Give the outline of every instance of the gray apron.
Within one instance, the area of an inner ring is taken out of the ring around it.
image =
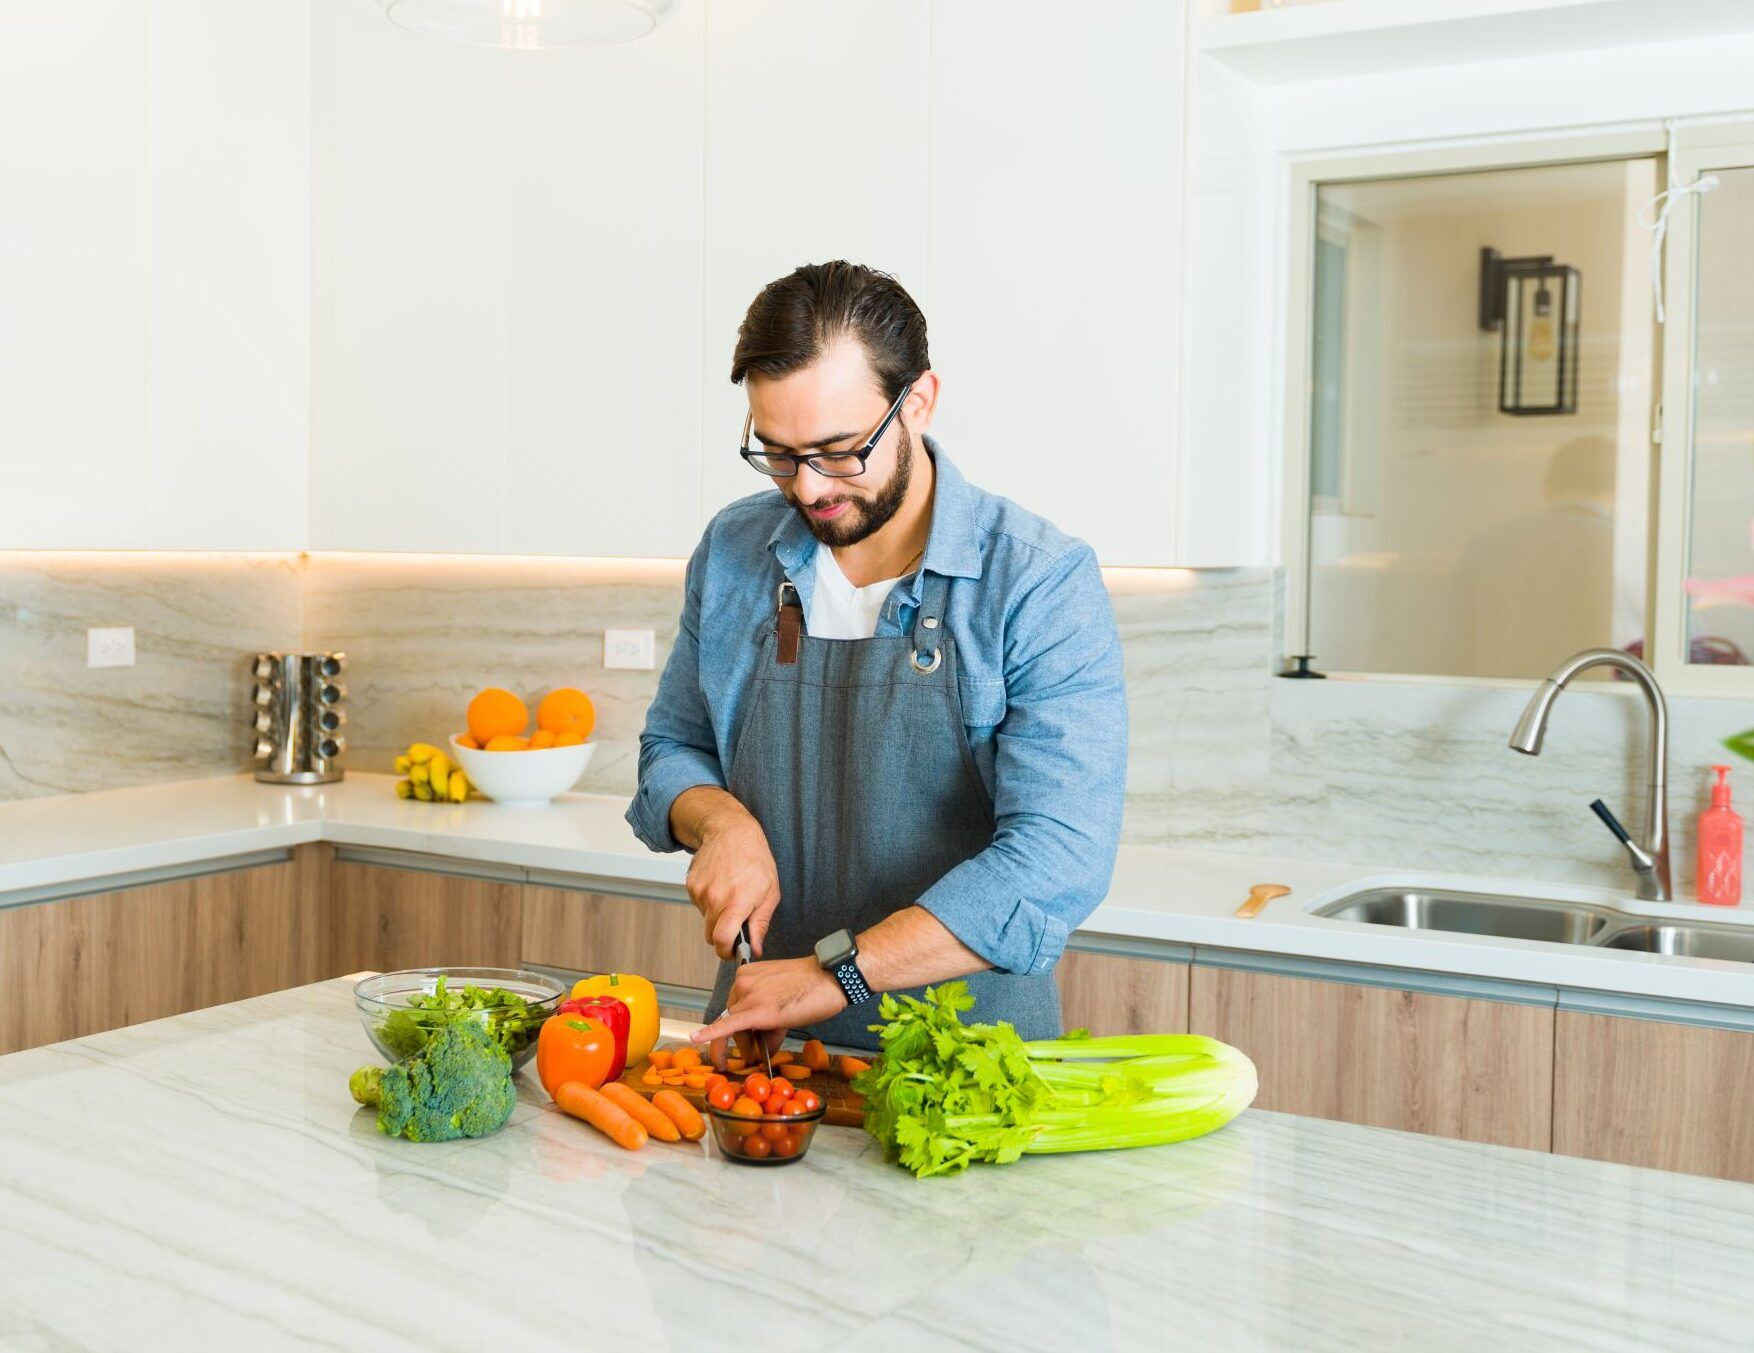
[[[728,768],[728,789],[761,824],[776,862],[781,898],[763,944],[763,959],[813,957],[816,941],[844,927],[856,935],[915,902],[942,876],[992,843],[996,826],[991,801],[976,769],[963,724],[955,646],[943,627],[948,580],[928,573],[912,636],[831,641],[802,634],[802,611],[790,581],[781,584],[776,624],[763,638],[754,698]],[[964,1019],[1011,1022],[1025,1039],[1057,1037],[1061,1029],[1058,989],[1050,975],[1026,976],[984,970],[965,979],[977,1003]],[[863,1048],[877,1048],[878,997],[874,997],[802,1032],[828,1041]],[[722,962],[708,1009],[709,1019],[722,1013],[738,964]]]

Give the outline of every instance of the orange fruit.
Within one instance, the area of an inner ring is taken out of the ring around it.
[[[556,735],[552,730],[543,728],[531,735],[529,742],[530,749],[543,749],[550,748],[555,745]]]
[[[501,688],[486,688],[478,693],[470,702],[467,713],[468,733],[485,748],[495,737],[523,735],[529,720],[527,708],[517,696]]]
[[[556,732],[573,731],[578,733],[581,741],[589,737],[594,726],[595,712],[593,702],[583,692],[573,688],[559,688],[546,694],[539,704],[536,717],[539,728]]]
[[[472,736],[468,734],[463,734],[458,736],[456,740],[457,745],[471,749],[477,750],[481,750],[481,744]]]
[[[555,735],[553,745],[557,747],[573,746],[581,744],[586,740],[584,736],[575,730],[567,729]]]
[[[530,745],[530,739],[521,735],[503,734],[489,739],[484,745],[483,751],[516,751],[527,750]]]

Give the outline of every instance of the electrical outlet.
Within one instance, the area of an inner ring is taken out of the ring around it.
[[[135,665],[135,642],[133,627],[88,628],[88,668],[110,667],[126,667]]]
[[[655,666],[655,632],[648,630],[611,630],[604,631],[604,668],[619,669],[652,670]]]

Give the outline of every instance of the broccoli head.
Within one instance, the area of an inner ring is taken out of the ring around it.
[[[381,1132],[421,1143],[489,1135],[505,1123],[517,1101],[510,1057],[490,1031],[474,1020],[450,1022],[415,1053],[387,1068],[364,1067],[350,1078],[350,1091],[357,1102],[378,1107],[377,1126]]]

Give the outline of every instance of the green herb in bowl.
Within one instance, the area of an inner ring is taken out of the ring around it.
[[[458,1021],[477,1021],[489,1030],[519,1068],[534,1055],[537,1034],[567,993],[564,983],[540,973],[507,969],[431,968],[400,971],[364,979],[355,986],[355,1001],[369,1037],[387,1061],[397,1062],[419,1051],[443,1028]]]

